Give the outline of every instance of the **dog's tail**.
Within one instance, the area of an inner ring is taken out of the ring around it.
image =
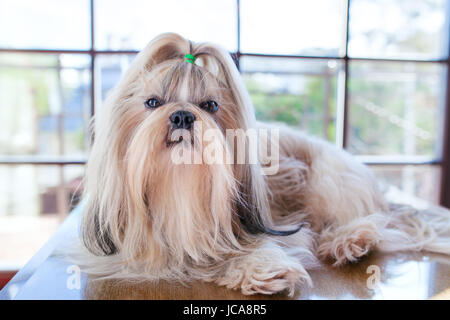
[[[450,210],[435,206],[422,210],[418,210],[409,206],[390,203],[389,206],[390,211],[386,218],[384,226],[381,230],[381,239],[377,246],[380,251],[388,252],[399,251],[425,251],[445,254],[450,255]]]

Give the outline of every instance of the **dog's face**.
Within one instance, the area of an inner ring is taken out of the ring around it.
[[[223,82],[207,70],[198,66],[187,63],[182,59],[174,59],[164,62],[149,70],[145,69],[138,74],[136,81],[130,88],[128,96],[124,99],[124,103],[118,107],[117,116],[120,120],[117,124],[117,129],[122,137],[129,140],[128,147],[132,148],[132,143],[142,138],[149,144],[146,148],[151,149],[154,157],[164,157],[174,152],[174,148],[187,136],[191,137],[191,144],[195,140],[200,143],[204,140],[198,135],[202,133],[194,130],[195,124],[203,129],[217,129],[224,135],[226,129],[237,129],[243,127],[238,106],[229,89]],[[186,142],[182,145],[187,146]]]
[[[83,238],[87,247],[96,254],[120,254],[128,261],[146,260],[149,268],[174,268],[178,270],[188,263],[205,264],[220,260],[223,255],[242,250],[241,243],[256,233],[270,231],[264,224],[270,221],[265,183],[261,176],[259,164],[235,164],[227,162],[234,148],[225,138],[225,131],[231,129],[247,129],[255,126],[254,112],[237,70],[230,56],[222,50],[207,44],[194,45],[177,35],[167,34],[156,39],[138,56],[128,72],[109,97],[104,107],[104,116],[97,127],[95,142],[88,163],[86,189],[87,200],[83,224]],[[204,161],[204,148],[222,152],[223,161],[212,165]],[[173,158],[187,150],[191,151],[192,163],[177,163]],[[187,52],[197,57],[196,65],[189,63],[183,58]],[[204,133],[209,129],[217,134],[206,141]]]

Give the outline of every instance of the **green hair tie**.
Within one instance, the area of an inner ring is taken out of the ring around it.
[[[193,64],[195,63],[196,57],[190,54],[186,54],[185,56],[186,62]]]

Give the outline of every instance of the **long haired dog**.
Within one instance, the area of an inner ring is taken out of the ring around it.
[[[97,123],[94,142],[88,163],[85,186],[86,200],[82,224],[82,241],[90,253],[84,271],[102,277],[177,281],[204,280],[240,290],[245,294],[271,294],[285,290],[292,294],[297,284],[312,282],[306,270],[318,265],[320,260],[331,260],[336,266],[356,261],[373,249],[385,251],[408,250],[425,250],[450,254],[449,238],[445,234],[449,229],[449,219],[445,214],[429,215],[426,223],[415,210],[388,204],[381,194],[369,169],[332,145],[288,128],[265,125],[256,122],[253,107],[235,64],[227,52],[212,44],[195,44],[175,34],[163,34],[152,41],[137,57],[121,81],[109,95]],[[250,137],[227,139],[227,132],[249,132],[256,129],[270,131],[270,135],[257,136],[258,154],[267,153],[269,148],[279,156],[276,170],[265,175],[268,160],[260,157],[252,163],[256,148],[251,148]],[[192,163],[176,161],[188,150]],[[208,154],[225,161],[205,161]],[[243,158],[235,153],[245,143]],[[202,130],[196,130],[196,124],[201,124]]]

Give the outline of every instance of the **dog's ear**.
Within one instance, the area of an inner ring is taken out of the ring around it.
[[[82,231],[81,238],[85,246],[88,250],[94,254],[99,255],[109,255],[117,253],[117,248],[112,238],[111,232],[108,227],[106,229],[101,227],[98,214],[97,212],[90,212],[84,211],[83,219],[81,231]],[[92,209],[93,206],[86,204],[86,210]]]
[[[89,251],[95,254],[100,255],[111,255],[117,253],[117,248],[112,239],[112,235],[108,227],[107,230],[103,230],[100,226],[98,214],[94,213],[91,215],[84,214],[84,219],[91,218],[94,220],[89,222],[84,221],[82,238],[84,244]]]
[[[229,89],[237,106],[238,114],[235,114],[239,123],[245,128],[255,127],[256,122],[254,109],[252,103],[241,76],[230,54],[224,49],[214,44],[205,43],[194,46],[193,55],[197,57],[198,62],[197,63],[210,72]]]
[[[116,105],[120,105],[122,101],[130,96],[130,92],[135,86],[139,78],[144,74],[152,70],[156,65],[172,59],[182,59],[186,53],[189,53],[191,47],[191,43],[179,35],[174,33],[165,33],[157,37],[147,44],[147,45],[135,58],[127,70],[113,89],[109,91],[106,99],[103,105],[107,109]]]
[[[140,54],[141,56],[136,58],[136,61],[144,63],[147,70],[151,70],[154,66],[159,64],[165,61],[173,59],[182,59],[185,55],[185,54],[190,52],[190,42],[179,35],[174,33],[166,33],[159,36],[149,43],[146,47]]]
[[[187,40],[179,35],[174,33],[164,33],[152,40],[136,57],[130,67],[124,75],[120,84],[119,87],[124,87],[136,80],[140,73],[151,70],[155,66],[165,61],[178,58],[182,59],[186,53],[190,52],[191,43]]]

